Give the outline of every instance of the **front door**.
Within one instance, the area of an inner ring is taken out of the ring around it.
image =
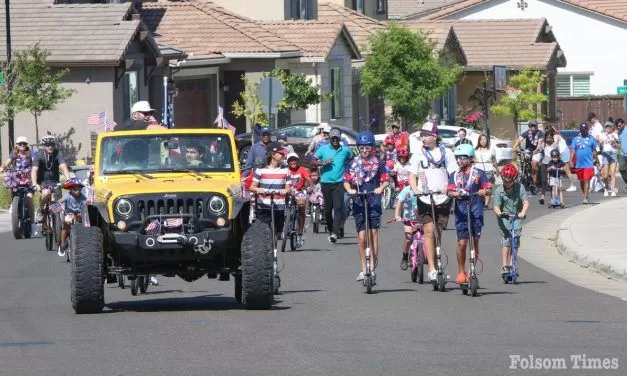
[[[236,133],[246,133],[246,119],[244,116],[237,118],[231,113],[233,104],[237,100],[241,102],[240,93],[245,90],[245,84],[241,77],[245,74],[245,71],[223,71],[223,78],[225,87],[228,87],[228,91],[224,91],[224,116],[230,124],[236,127]]]
[[[212,121],[209,118],[208,106],[209,90],[208,79],[178,79],[176,82],[178,93],[174,100],[175,128],[201,128],[208,127]]]

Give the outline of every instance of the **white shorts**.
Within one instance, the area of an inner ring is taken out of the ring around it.
[[[538,154],[533,154],[532,159],[532,161],[534,161],[538,163],[540,163],[542,159],[542,153],[536,153]]]
[[[553,187],[554,186],[557,184],[558,184],[561,186],[563,182],[562,178],[550,177],[549,180],[549,186]]]

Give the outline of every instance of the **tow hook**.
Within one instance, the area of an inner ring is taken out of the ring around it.
[[[196,245],[194,248],[195,251],[201,254],[205,255],[209,253],[212,248],[212,243],[213,245],[214,241],[210,239],[205,239],[202,245]]]

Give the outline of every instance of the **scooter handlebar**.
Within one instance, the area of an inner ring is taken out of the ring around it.
[[[429,192],[422,193],[416,194],[414,192],[414,196],[419,197],[426,196],[437,195],[444,194],[444,192],[438,191],[431,191]]]
[[[510,219],[525,219],[527,218],[526,215],[521,218],[518,217],[518,214],[513,214],[505,212],[502,212],[500,216],[501,218]]]

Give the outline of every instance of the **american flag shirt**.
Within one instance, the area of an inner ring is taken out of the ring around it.
[[[269,190],[273,190],[277,191],[283,189],[288,189],[291,185],[291,181],[290,174],[287,168],[268,168],[260,168],[255,170],[253,181],[258,184],[258,187],[266,191]],[[271,206],[271,195],[269,194],[262,193],[257,195],[257,208],[262,209],[269,210]],[[274,194],[274,198],[275,208],[281,210],[285,208],[285,195]]]

